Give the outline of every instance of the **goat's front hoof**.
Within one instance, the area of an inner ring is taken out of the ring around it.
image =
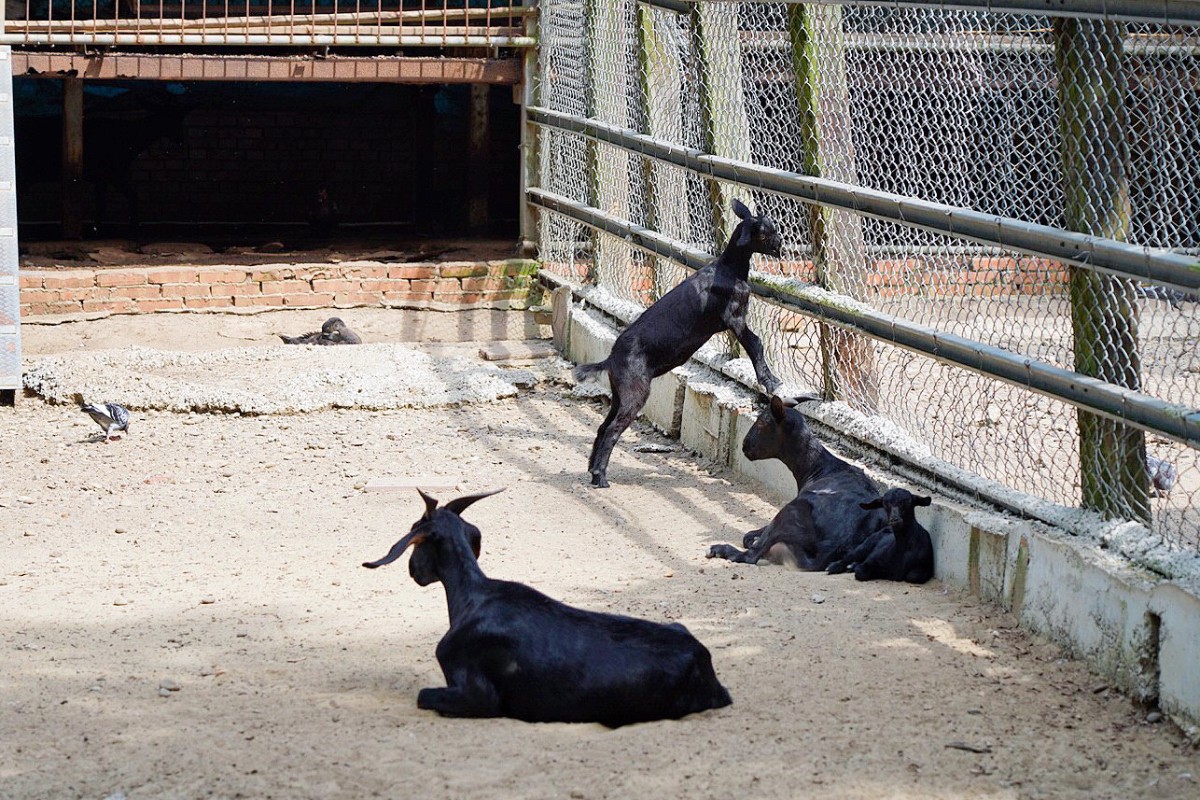
[[[706,558],[721,558],[731,560],[736,556],[739,555],[739,551],[731,545],[725,544],[718,544],[710,546],[706,554]]]
[[[750,549],[756,546],[761,536],[761,533],[755,532],[749,532],[744,535],[742,542],[745,549]]]
[[[609,488],[609,483],[604,473],[593,473],[591,479],[591,484],[597,488]]]
[[[833,575],[845,573],[848,568],[844,561],[836,561],[828,565],[827,570],[827,574]]]
[[[856,581],[869,581],[871,578],[867,570],[859,564],[854,567],[854,573]]]

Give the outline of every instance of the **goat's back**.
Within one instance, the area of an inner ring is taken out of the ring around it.
[[[682,717],[693,712],[728,705],[732,699],[714,675],[709,651],[680,624],[666,625],[631,617],[581,610],[554,600],[522,584],[490,580],[469,612],[456,620],[438,648],[439,663],[477,670],[498,690],[502,715],[529,721],[598,722],[612,727],[642,721]]]

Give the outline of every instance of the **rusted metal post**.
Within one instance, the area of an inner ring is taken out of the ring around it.
[[[532,257],[536,256],[538,235],[535,207],[528,201],[527,188],[541,186],[541,177],[539,173],[538,127],[529,121],[527,115],[528,106],[537,104],[538,47],[527,47],[523,53],[519,102],[521,106],[521,146],[522,161],[519,206],[519,239],[518,250],[522,256]],[[531,12],[524,17],[525,36],[532,38],[537,37],[537,0],[525,0],[524,6]]]
[[[1126,241],[1131,218],[1127,92],[1123,47],[1126,27],[1120,22],[1055,17],[1053,23],[1060,115],[1066,227],[1077,232]],[[1084,269],[1069,269],[1076,371],[1128,389],[1140,390],[1136,289],[1133,280],[1110,277]],[[1110,518],[1152,521],[1149,480],[1146,469],[1144,433],[1139,429],[1080,410],[1078,414],[1082,506]]]
[[[788,5],[788,24],[801,128],[802,169],[805,174],[857,184],[857,178],[851,128],[841,7],[836,5]],[[861,298],[865,253],[861,220],[856,214],[815,204],[807,205],[815,279],[819,287]],[[824,396],[842,400],[868,414],[877,411],[879,387],[870,340],[823,322],[819,324]]]
[[[84,150],[83,137],[83,79],[75,77],[65,77],[63,81],[62,112],[62,152],[61,185],[62,233],[66,239],[80,239],[83,235],[83,209],[82,186]]]

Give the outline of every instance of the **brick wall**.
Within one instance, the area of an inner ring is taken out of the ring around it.
[[[397,264],[350,262],[338,264],[177,267],[132,267],[85,269],[21,270],[20,275],[20,310],[22,317],[89,312],[141,313],[209,309],[336,307],[374,306],[452,310],[471,307],[526,308],[538,263],[521,258],[495,261]]]

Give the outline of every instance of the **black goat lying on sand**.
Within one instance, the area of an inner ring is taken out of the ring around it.
[[[856,580],[863,581],[882,579],[920,584],[928,581],[934,573],[934,551],[929,533],[915,518],[914,506],[930,506],[931,498],[927,496],[916,496],[903,489],[895,488],[885,493],[883,497],[862,505],[864,509],[882,508],[887,516],[887,526],[879,530],[842,559],[829,565],[827,572],[837,574],[850,570],[854,572]]]
[[[825,570],[830,563],[842,559],[888,521],[881,510],[863,505],[877,499],[879,494],[876,484],[859,468],[833,455],[813,435],[800,412],[777,397],[771,397],[769,408],[760,415],[743,442],[743,453],[750,460],[777,458],[785,463],[794,476],[798,490],[796,498],[782,508],[766,527],[747,533],[743,540],[744,552],[728,544],[711,545],[706,556],[725,558],[734,562],[755,563],[764,556],[773,562],[793,564],[804,570]]]
[[[322,326],[321,330],[307,333],[294,337],[277,334],[286,344],[337,345],[343,344],[350,345],[361,344],[361,338],[346,326],[340,318],[334,317],[326,321]]]
[[[651,380],[683,364],[715,334],[731,329],[752,361],[758,381],[772,395],[781,383],[767,366],[761,341],[749,328],[746,319],[750,290],[748,279],[751,254],[780,255],[782,241],[771,220],[766,215],[755,217],[743,203],[733,200],[733,209],[741,220],[722,254],[712,263],[694,273],[648,308],[617,337],[610,354],[603,362],[580,365],[575,370],[575,378],[581,381],[606,370],[610,376],[611,403],[608,415],[599,428],[589,461],[592,485],[607,487],[607,465],[616,442],[642,409],[650,395]]]
[[[461,519],[463,509],[494,492],[455,499],[438,509],[437,501],[421,492],[427,511],[382,559],[362,565],[371,569],[394,561],[411,545],[414,549],[409,564],[410,575],[421,586],[441,580],[446,592],[451,627],[435,650],[448,687],[421,689],[417,707],[456,717],[509,717],[532,722],[598,722],[610,727],[651,720],[680,718],[690,713],[730,705],[731,698],[714,674],[709,653],[681,624],[662,624],[628,617],[579,610],[552,599],[522,584],[488,579],[477,564],[481,543],[480,529]]]

